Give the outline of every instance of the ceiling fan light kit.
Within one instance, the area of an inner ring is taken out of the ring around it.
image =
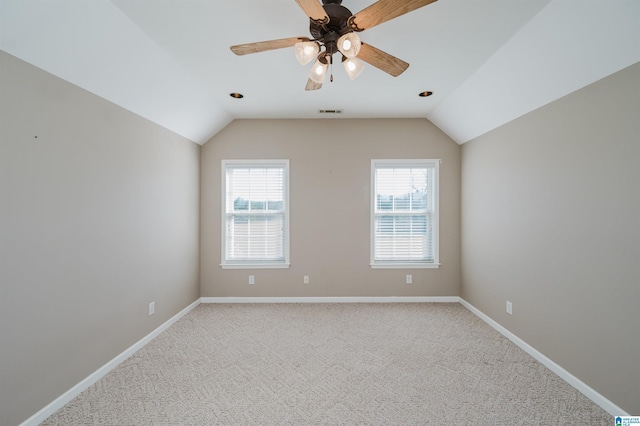
[[[321,5],[318,0],[294,0],[309,18],[311,39],[303,36],[231,46],[231,50],[238,55],[243,55],[294,46],[294,52],[299,64],[304,65],[316,59],[309,73],[305,90],[317,90],[321,88],[327,73],[327,69],[333,62],[333,54],[340,53],[345,70],[352,81],[364,70],[363,61],[395,77],[404,72],[409,67],[408,63],[361,41],[357,33],[365,30],[434,2],[437,0],[379,0],[356,14],[352,14],[347,8],[341,5],[342,0],[323,0]],[[329,80],[333,82],[333,74]]]

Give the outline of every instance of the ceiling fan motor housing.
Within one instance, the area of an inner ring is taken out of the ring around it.
[[[337,51],[336,43],[340,36],[353,31],[349,26],[348,22],[352,14],[348,9],[340,5],[341,0],[323,0],[323,7],[329,18],[329,22],[324,25],[311,20],[310,27],[310,33],[315,40],[319,41],[327,47],[327,53],[332,54]]]

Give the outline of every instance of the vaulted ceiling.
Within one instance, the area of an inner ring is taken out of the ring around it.
[[[202,145],[235,118],[328,118],[317,111],[324,109],[342,109],[338,118],[422,117],[428,119],[459,143],[464,143],[511,120],[630,65],[640,61],[640,0],[442,0],[360,33],[362,40],[411,64],[407,71],[395,78],[368,64],[359,77],[351,82],[339,65],[333,70],[334,81],[317,91],[304,91],[309,66],[298,65],[291,47],[239,57],[230,52],[229,45],[299,36],[309,36],[309,20],[294,0],[0,0],[0,49]],[[374,0],[345,0],[341,4],[357,14]],[[237,100],[228,95],[234,91],[245,96]],[[432,90],[433,96],[422,98],[417,94]]]

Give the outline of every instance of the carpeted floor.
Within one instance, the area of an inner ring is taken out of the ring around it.
[[[395,304],[204,304],[199,306],[43,423],[47,425],[252,425],[366,424],[380,425],[612,425],[614,418],[459,304]]]

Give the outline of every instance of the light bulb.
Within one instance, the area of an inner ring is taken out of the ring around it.
[[[295,44],[295,54],[296,58],[301,65],[305,65],[313,60],[319,52],[319,45],[315,42],[300,42]]]
[[[348,58],[353,58],[357,56],[360,50],[361,44],[360,38],[357,33],[351,32],[341,36],[338,41],[338,48],[343,55]]]
[[[323,83],[327,71],[328,65],[323,63],[319,60],[317,60],[309,72],[309,78],[317,83]]]
[[[343,65],[347,74],[351,80],[353,80],[360,75],[364,68],[364,63],[356,58],[348,58],[344,60]]]

